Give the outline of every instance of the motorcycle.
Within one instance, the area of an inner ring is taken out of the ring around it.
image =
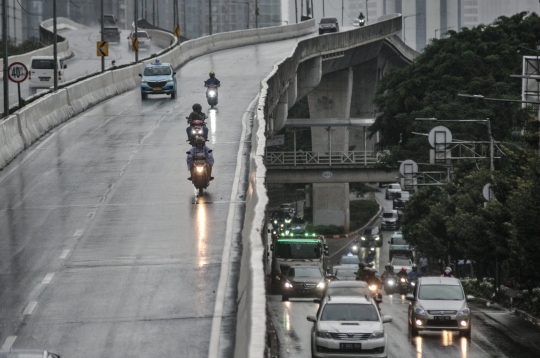
[[[412,293],[413,292],[418,280],[417,278],[414,278],[409,280],[409,284],[408,293]]]
[[[365,263],[371,263],[375,261],[375,247],[371,246],[373,247],[370,247],[364,259]]]
[[[398,278],[394,275],[395,276],[390,276],[385,278],[383,283],[385,292],[390,295],[394,293],[396,289],[397,279]]]
[[[202,137],[206,140],[208,140],[208,129],[204,120],[193,120],[189,121],[189,117],[185,117],[187,118],[190,125],[187,129],[188,135],[188,140],[187,140],[191,146],[195,146],[195,140],[200,137]]]
[[[209,166],[206,162],[206,158],[204,157],[197,156],[193,158],[193,165],[191,169],[191,174],[192,182],[195,187],[198,191],[199,195],[203,195],[203,189],[206,189],[210,183]],[[212,149],[207,152],[212,153]],[[188,150],[187,154],[192,154]]]
[[[408,279],[404,277],[400,277],[399,280],[399,293],[402,295],[406,295],[408,292],[409,288],[409,284]]]
[[[207,89],[206,93],[206,97],[209,105],[213,108],[218,104],[218,86],[213,84],[209,84],[211,85],[206,85]]]
[[[376,304],[378,309],[380,310],[380,304],[382,301],[382,296],[379,292],[379,286],[374,284],[370,284],[368,287],[374,300]]]

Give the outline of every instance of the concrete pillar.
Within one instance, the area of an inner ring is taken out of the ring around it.
[[[324,183],[325,184],[313,183],[313,217],[314,225],[333,225],[344,226],[347,233],[350,228],[349,194],[349,183],[342,184]]]
[[[323,76],[318,87],[308,94],[308,101],[311,118],[350,118],[351,99],[353,84],[353,70],[349,68],[344,70],[333,72]],[[331,176],[328,183],[321,184],[313,183],[313,217],[314,225],[334,225],[343,226],[347,232],[350,226],[349,199],[349,183],[331,183]],[[347,127],[335,127],[333,128],[312,128],[312,150],[322,152],[349,151],[349,135]],[[331,166],[328,171],[331,171]]]
[[[322,56],[317,56],[317,57],[307,60],[299,64],[297,71],[297,100],[300,100],[318,86],[321,80],[322,74]]]
[[[298,83],[297,76],[295,76],[293,82],[289,84],[289,86],[287,91],[288,95],[288,109],[292,108],[296,102],[298,91],[297,85]]]
[[[282,94],[276,107],[274,111],[273,121],[273,125],[271,129],[274,133],[280,130],[284,125],[287,119],[288,113],[288,102],[289,94],[288,96],[288,90]]]

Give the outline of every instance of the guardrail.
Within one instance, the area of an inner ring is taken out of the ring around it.
[[[309,152],[298,151],[296,152],[266,152],[266,166],[319,166],[323,165],[327,166],[338,165],[364,165],[362,166],[372,165],[378,163],[380,158],[380,153],[375,151],[355,151]]]

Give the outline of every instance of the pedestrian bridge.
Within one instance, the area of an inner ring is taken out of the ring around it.
[[[292,166],[297,167],[321,167],[326,168],[334,166],[338,166],[341,168],[355,168],[359,166],[372,166],[378,163],[383,155],[381,152],[369,151],[351,151],[347,152],[343,151],[321,152],[313,151],[308,152],[300,151],[294,152],[267,152],[266,157],[266,166],[270,169],[278,169],[281,167],[288,167]]]

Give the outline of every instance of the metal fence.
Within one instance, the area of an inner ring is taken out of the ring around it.
[[[354,151],[310,152],[299,151],[295,152],[267,152],[265,166],[281,166],[285,165],[290,166],[318,166],[323,165],[327,166],[338,165],[364,165],[362,166],[372,165],[378,163],[382,153],[374,151]]]

